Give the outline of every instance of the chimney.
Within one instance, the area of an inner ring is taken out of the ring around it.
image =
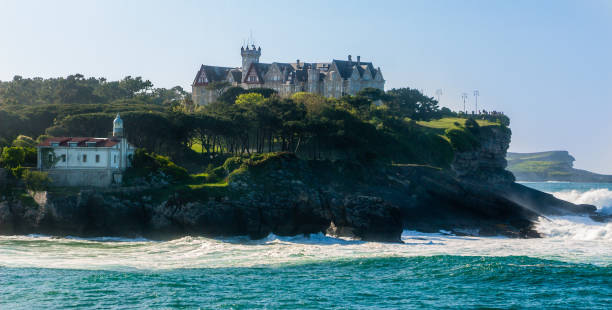
[[[357,62],[359,66],[360,64],[360,56],[357,56]]]
[[[351,62],[352,60],[352,56],[350,55],[348,55],[348,61]]]

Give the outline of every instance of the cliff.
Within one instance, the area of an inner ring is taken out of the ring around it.
[[[451,169],[441,169],[429,166],[388,164],[378,162],[334,161],[305,161],[290,153],[265,154],[246,158],[231,158],[213,173],[225,176],[219,183],[173,184],[150,181],[141,185],[103,190],[65,189],[19,196],[0,197],[0,234],[40,233],[58,235],[99,236],[142,236],[155,239],[164,239],[187,235],[225,236],[246,235],[261,239],[269,234],[290,235],[324,232],[333,235],[369,240],[398,242],[403,229],[435,232],[446,230],[458,234],[487,236],[502,235],[513,237],[538,237],[532,225],[541,215],[558,214],[594,214],[595,206],[578,206],[514,183],[512,174],[506,171],[505,155],[510,141],[511,131],[501,126],[485,126],[474,132],[478,141],[468,148],[456,152]]]
[[[507,157],[509,164],[508,168],[516,177],[520,181],[533,181],[537,182],[548,181],[591,182],[596,183],[600,182],[605,183],[612,183],[612,175],[604,175],[573,168],[573,163],[576,159],[566,151],[551,151],[547,152],[527,153],[508,153]]]

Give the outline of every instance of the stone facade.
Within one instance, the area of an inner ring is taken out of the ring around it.
[[[362,62],[359,55],[354,62],[350,54],[347,60],[333,60],[327,63],[305,63],[298,60],[294,63],[260,63],[261,49],[254,46],[241,47],[242,67],[236,68],[202,65],[198,71],[192,85],[192,96],[195,103],[199,105],[205,105],[214,101],[223,90],[207,89],[213,82],[227,82],[231,85],[246,88],[271,88],[278,92],[280,96],[287,97],[296,92],[308,92],[320,94],[326,97],[333,97],[338,98],[344,95],[353,95],[365,88],[377,88],[383,90],[385,81],[379,67],[375,68],[371,62]]]
[[[54,185],[63,186],[91,186],[102,187],[121,183],[123,171],[130,166],[135,149],[123,136],[123,122],[118,114],[113,124],[113,138],[67,137],[50,138],[42,142],[38,147],[37,169],[48,172]]]

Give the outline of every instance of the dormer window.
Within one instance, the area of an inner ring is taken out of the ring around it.
[[[96,142],[86,142],[86,146],[89,147],[96,147]]]
[[[69,147],[76,147],[78,146],[78,142],[70,142],[68,143]]]
[[[52,142],[49,144],[53,147],[59,147],[59,144],[61,143],[57,142]]]

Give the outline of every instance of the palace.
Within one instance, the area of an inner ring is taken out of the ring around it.
[[[78,137],[57,137],[47,139],[37,146],[38,155],[37,168],[48,173],[54,185],[65,186],[90,186],[103,187],[122,183],[122,172],[131,165],[135,149],[123,136],[123,122],[118,113],[113,122],[113,130],[112,137],[108,138]]]
[[[252,46],[241,47],[242,67],[234,68],[202,65],[196,74],[192,87],[192,96],[195,104],[204,105],[215,101],[222,91],[208,86],[216,82],[227,82],[226,85],[237,86],[247,89],[252,88],[270,88],[278,92],[280,96],[287,97],[296,92],[310,92],[320,94],[324,96],[338,98],[344,95],[354,95],[362,89],[370,87],[384,90],[385,81],[379,67],[375,68],[371,62],[363,62],[359,55],[354,62],[350,54],[347,60],[335,60],[325,63],[310,63],[302,62],[298,59],[295,63],[260,63],[261,47]]]

